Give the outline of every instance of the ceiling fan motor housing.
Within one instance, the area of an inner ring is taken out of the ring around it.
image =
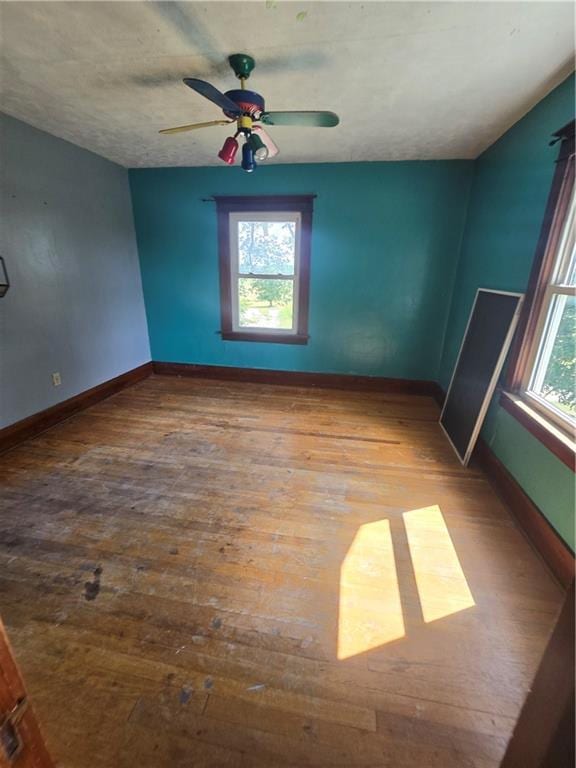
[[[231,100],[241,109],[243,113],[257,120],[265,110],[264,98],[259,93],[244,89],[229,90],[224,94]],[[230,118],[235,119],[236,115],[230,113],[223,109],[225,115]]]

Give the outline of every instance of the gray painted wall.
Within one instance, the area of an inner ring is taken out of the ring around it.
[[[151,360],[127,173],[124,169],[91,153],[9,117],[0,114],[0,254],[5,257],[12,287],[0,302],[0,427],[11,424]],[[63,384],[53,387],[51,373],[60,372]]]

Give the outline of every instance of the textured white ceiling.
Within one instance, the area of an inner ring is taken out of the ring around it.
[[[327,109],[340,113],[341,125],[332,129],[275,127],[269,130],[282,152],[274,162],[311,162],[461,158],[474,158],[567,75],[572,67],[574,43],[574,5],[570,2],[313,2],[262,0],[255,2],[4,2],[0,4],[1,40],[1,107],[5,112],[128,167],[219,164],[216,153],[230,128],[220,127],[169,136],[158,136],[159,128],[222,117],[218,108],[180,83],[183,76],[205,78],[224,91],[239,85],[226,62],[226,55],[239,51],[254,55],[258,65],[248,85],[264,95],[268,109]]]

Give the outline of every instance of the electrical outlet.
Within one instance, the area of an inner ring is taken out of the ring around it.
[[[59,372],[55,372],[51,375],[53,386],[60,386],[62,382],[61,381],[61,376]]]

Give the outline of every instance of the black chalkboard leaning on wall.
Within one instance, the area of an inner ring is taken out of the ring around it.
[[[482,289],[478,289],[440,418],[440,424],[463,465],[467,465],[473,450],[515,330],[523,298],[522,294]]]

